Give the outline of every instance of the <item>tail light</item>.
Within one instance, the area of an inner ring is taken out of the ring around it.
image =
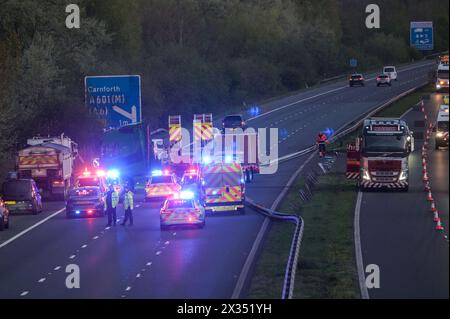
[[[93,209],[92,211],[91,209],[87,211],[88,214],[92,214],[93,213]]]

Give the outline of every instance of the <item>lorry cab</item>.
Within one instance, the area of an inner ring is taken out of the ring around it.
[[[435,133],[435,149],[439,149],[439,147],[442,147],[449,146],[449,105],[441,105],[437,116],[436,124],[433,130]]]
[[[245,198],[245,183],[243,171],[241,165],[237,163],[213,163],[203,167],[202,176],[203,174],[203,188],[205,209],[209,212],[236,211],[242,214],[245,212],[245,208],[244,204]]]
[[[409,186],[408,177],[409,166],[408,159],[409,155],[414,149],[414,143],[413,132],[410,131],[405,121],[400,119],[382,118],[369,118],[364,121],[362,135],[356,142],[356,147],[348,147],[347,168],[347,178],[352,174],[349,173],[356,171],[356,165],[359,164],[359,173],[357,176],[359,180],[361,190],[386,188],[389,189],[400,189],[407,191]]]

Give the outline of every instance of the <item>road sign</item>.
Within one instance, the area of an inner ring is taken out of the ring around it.
[[[433,21],[414,21],[410,23],[410,45],[415,48],[419,50],[433,50],[434,46],[433,27]]]
[[[120,76],[89,76],[85,77],[85,102],[90,111],[99,116],[100,119],[104,120],[105,128],[118,128],[127,125],[141,122],[141,81],[139,75],[124,75]]]
[[[353,58],[351,59],[350,60],[350,67],[356,68],[358,63],[357,59]]]

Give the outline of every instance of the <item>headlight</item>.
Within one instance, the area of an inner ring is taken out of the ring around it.
[[[443,133],[441,132],[437,132],[436,137],[441,138],[443,137]]]
[[[406,180],[408,177],[408,172],[407,170],[403,170],[400,175],[399,180],[400,181]]]
[[[440,89],[441,87],[438,83],[436,86],[437,89]]]
[[[363,168],[361,169],[362,171],[362,177],[365,181],[366,180],[370,181],[371,179],[371,178],[367,169]]]

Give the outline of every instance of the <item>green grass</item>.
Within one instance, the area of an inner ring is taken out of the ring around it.
[[[321,177],[312,201],[306,205],[302,204],[298,193],[304,182],[302,178],[298,178],[284,199],[278,211],[286,213],[297,214],[301,211],[305,222],[304,233],[295,283],[294,298],[359,298],[359,291],[357,283],[356,263],[354,257],[353,234],[353,209],[356,195],[354,181],[347,181],[342,172],[329,174]],[[250,288],[248,298],[280,298],[282,289],[286,264],[288,257],[294,228],[292,224],[281,222],[273,222],[257,264]],[[433,92],[433,86],[429,85],[403,98],[375,115],[379,117],[399,117],[423,97]],[[361,133],[359,128],[330,144],[327,148],[331,150],[345,151],[347,144],[355,139]]]

